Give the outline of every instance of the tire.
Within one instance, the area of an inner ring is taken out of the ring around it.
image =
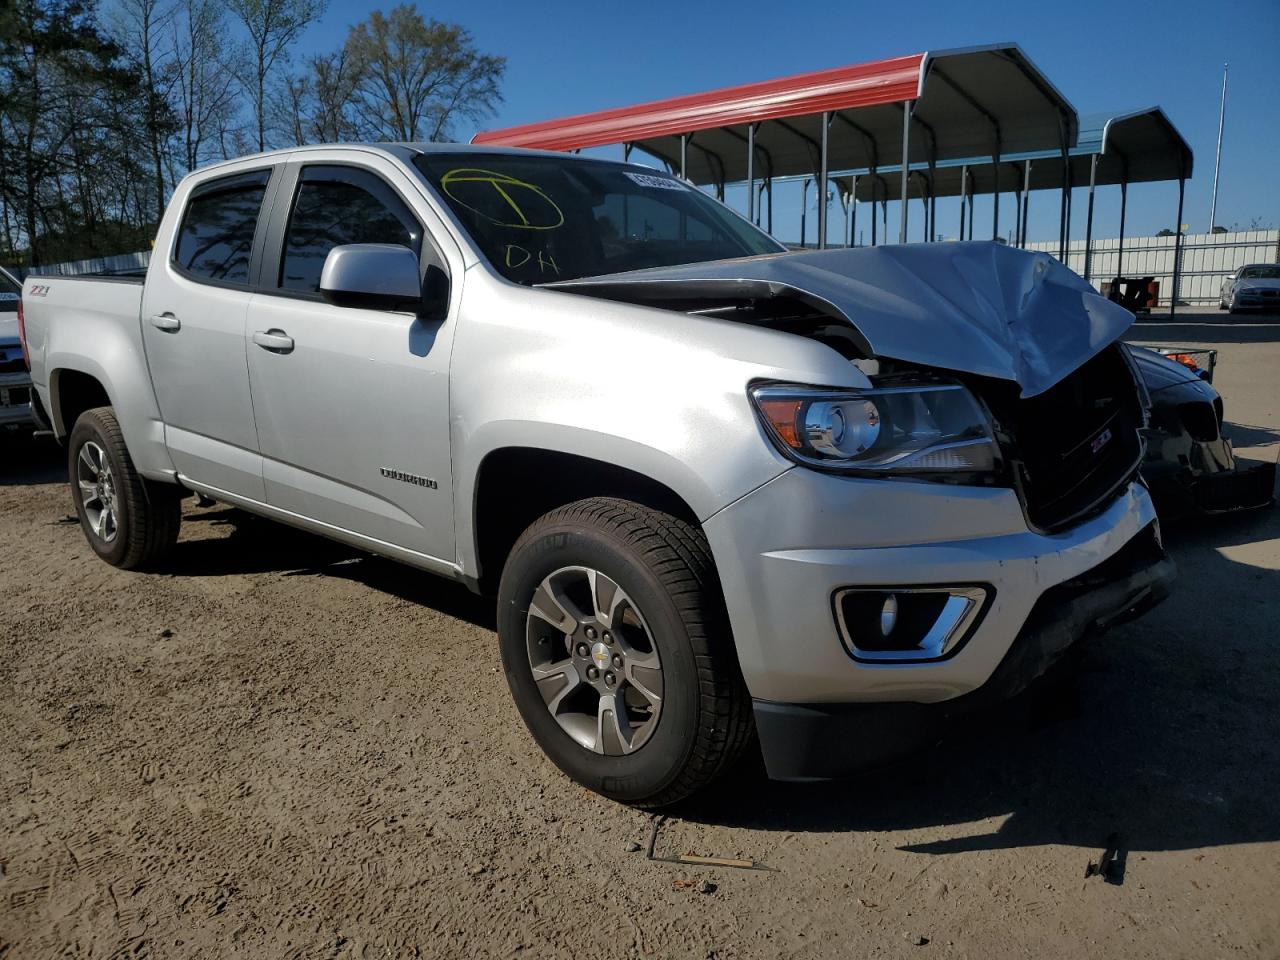
[[[629,501],[596,497],[570,504],[541,517],[520,536],[507,559],[498,592],[498,634],[506,678],[524,722],[547,756],[573,780],[606,797],[641,808],[666,807],[700,791],[733,765],[753,739],[751,700],[740,673],[709,546],[701,531],[684,520]],[[624,713],[616,725],[607,722]]]
[[[148,481],[138,474],[124,442],[120,427],[111,407],[99,407],[82,412],[71,432],[68,444],[68,473],[76,512],[88,542],[98,556],[114,566],[129,570],[155,567],[176,542],[181,519],[181,487]]]

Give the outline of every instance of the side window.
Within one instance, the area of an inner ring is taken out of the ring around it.
[[[284,289],[306,292],[318,292],[321,273],[328,253],[335,246],[360,243],[399,244],[420,253],[423,236],[422,226],[396,193],[378,177],[369,172],[347,167],[303,167],[285,238],[278,285]]]
[[[189,201],[182,222],[174,255],[174,264],[198,280],[212,280],[235,283],[248,283],[250,258],[257,224],[271,171],[257,172],[211,181],[196,188]]]

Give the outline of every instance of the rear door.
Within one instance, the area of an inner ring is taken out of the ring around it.
[[[166,444],[178,473],[195,482],[260,503],[266,499],[246,361],[245,325],[266,222],[265,209],[272,177],[282,165],[246,170],[202,182],[173,202],[181,206],[171,248],[149,269],[144,291],[141,320],[147,359],[164,425]]]
[[[402,244],[419,253],[422,267],[433,261],[453,274],[455,311],[461,270],[450,270],[435,239],[444,233],[413,182],[390,161],[372,154],[354,164],[348,154],[309,153],[306,160],[292,162],[281,184],[267,241],[260,291],[250,304],[248,362],[269,504],[324,524],[446,564],[455,559],[448,415],[448,360],[453,327],[451,320],[425,321],[408,313],[333,306],[318,293],[321,270],[332,246],[354,243]]]

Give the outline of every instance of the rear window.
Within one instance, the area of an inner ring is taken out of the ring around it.
[[[195,189],[185,211],[174,255],[174,262],[178,268],[197,280],[247,284],[254,237],[270,173],[264,170],[208,182]]]

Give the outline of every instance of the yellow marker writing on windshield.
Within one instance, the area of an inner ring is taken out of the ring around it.
[[[475,168],[460,168],[447,172],[441,179],[441,189],[454,201],[496,225],[517,229],[540,230],[555,229],[564,223],[563,213],[556,203],[536,185],[498,172]],[[502,203],[494,205],[494,193]]]

